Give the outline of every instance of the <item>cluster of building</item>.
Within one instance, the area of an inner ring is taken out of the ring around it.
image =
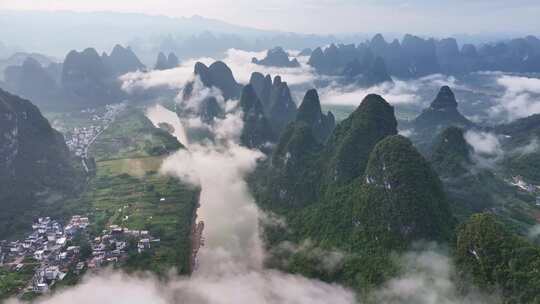
[[[107,105],[104,111],[99,111],[96,109],[86,109],[81,111],[81,113],[89,115],[91,122],[90,126],[80,127],[76,127],[65,134],[66,139],[66,143],[71,151],[77,156],[83,158],[87,158],[88,148],[99,135],[104,130],[111,124],[119,113],[125,108],[125,104]]]
[[[66,138],[66,142],[69,148],[76,156],[81,157],[86,157],[87,148],[99,134],[103,131],[104,127],[100,125],[93,125],[86,127],[74,128],[68,135]]]
[[[132,230],[114,225],[103,231],[100,236],[88,241],[88,234],[89,218],[75,215],[70,220],[64,227],[58,222],[48,217],[39,218],[32,226],[32,231],[24,240],[10,241],[0,241],[0,266],[13,271],[20,271],[25,266],[31,266],[34,270],[33,277],[24,290],[26,292],[46,293],[56,283],[64,279],[68,272],[72,271],[76,275],[80,274],[86,269],[94,269],[126,260],[129,252],[145,252],[161,241],[152,237],[148,231]],[[80,243],[76,245],[75,236],[82,236],[77,240],[83,240],[84,244]]]
[[[161,239],[153,238],[148,231],[142,230],[131,230],[115,225],[111,225],[108,229],[103,231],[101,236],[96,237],[91,241],[92,255],[88,262],[88,268],[92,269],[104,266],[113,263],[122,262],[128,258],[128,251],[135,250],[139,253],[145,252],[151,248],[153,244],[159,243]]]
[[[28,261],[35,266],[35,273],[26,291],[32,291],[42,293],[48,291],[50,287],[63,278],[72,265],[78,262],[80,249],[80,246],[70,246],[69,243],[77,233],[85,231],[89,224],[88,218],[74,215],[65,227],[56,221],[48,217],[39,218],[32,226],[32,232],[23,240],[12,241],[10,242],[4,241],[0,242],[0,247],[1,265],[9,268],[15,271],[21,270]]]

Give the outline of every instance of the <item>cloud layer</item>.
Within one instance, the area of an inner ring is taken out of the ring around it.
[[[503,158],[504,154],[499,137],[493,133],[477,131],[473,130],[468,130],[464,135],[466,142],[473,147],[474,152],[472,155],[473,160],[479,167],[484,168],[492,168]]]
[[[412,251],[400,257],[400,263],[404,269],[404,274],[386,283],[384,287],[377,291],[374,295],[375,303],[387,304],[394,303],[439,304],[488,304],[502,303],[497,294],[487,295],[479,292],[470,286],[466,286],[468,292],[464,293],[459,290],[455,283],[456,275],[454,267],[450,258],[432,243],[428,247],[417,251]]]
[[[540,79],[522,76],[500,75],[496,80],[496,82],[504,91],[503,95],[496,100],[497,104],[492,108],[488,110],[492,117],[502,117],[505,121],[510,121],[521,118],[540,113]]]

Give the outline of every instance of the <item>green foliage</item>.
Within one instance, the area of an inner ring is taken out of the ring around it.
[[[536,184],[540,184],[540,152],[534,152],[527,154],[521,154],[511,155],[504,161],[504,165],[509,171],[513,175],[519,175]]]
[[[426,160],[417,151],[409,140],[401,136],[390,136],[379,142],[372,152],[366,172],[366,182],[363,186],[363,203],[358,206],[359,210],[353,213],[358,214],[361,225],[370,235],[384,236],[388,241],[386,247],[405,247],[413,241],[422,239],[440,241],[444,242],[450,240],[455,222],[452,216],[441,182]]]
[[[296,122],[288,126],[281,139],[272,156],[271,163],[265,164],[257,171],[262,174],[261,178],[268,179],[268,183],[261,183],[261,185],[272,185],[267,191],[271,198],[265,202],[271,202],[272,204],[281,203],[297,205],[302,205],[315,198],[317,191],[320,175],[315,168],[318,157],[318,153],[322,148],[313,135],[310,127],[306,124],[302,122]],[[262,167],[266,165],[271,166],[270,172],[266,172]]]
[[[337,250],[343,254],[343,261],[330,269],[321,269],[321,263],[306,251],[297,251],[287,258],[288,263],[279,263],[279,256],[269,260],[269,265],[324,280],[341,282],[358,290],[362,290],[382,283],[399,270],[391,257],[391,252],[405,250],[413,241],[422,239],[446,241],[451,239],[454,222],[441,183],[429,164],[414,148],[408,140],[400,136],[394,136],[397,132],[393,108],[379,96],[369,95],[351,116],[338,125],[324,147],[317,143],[311,127],[305,120],[292,123],[284,133],[271,159],[262,164],[251,178],[250,184],[261,207],[284,218],[287,224],[286,228],[270,226],[265,228],[265,240],[271,251],[277,248],[285,241],[300,244],[308,239],[319,249],[325,251]]]
[[[435,142],[431,159],[434,169],[443,177],[459,177],[465,174],[469,171],[468,169],[472,164],[470,157],[472,149],[464,139],[464,133],[462,129],[455,127],[448,127],[435,141]]]
[[[536,184],[540,184],[540,152],[534,147],[536,142],[540,139],[540,115],[536,114],[528,117],[516,120],[509,124],[497,126],[494,131],[500,134],[505,134],[505,139],[503,142],[503,148],[508,152],[503,163],[506,170],[513,175],[519,175]],[[523,148],[530,145],[533,147],[530,151],[519,151],[519,148]]]
[[[346,119],[337,126],[330,138],[326,147],[326,158],[329,162],[327,170],[327,182],[332,183],[346,183],[363,174],[368,161],[371,150],[376,143],[387,136],[397,134],[397,123],[394,114],[394,109],[381,97],[377,95],[368,95],[357,109]]]
[[[98,161],[127,158],[132,158],[164,155],[184,147],[175,137],[165,130],[155,127],[152,123],[144,114],[141,110],[134,108],[128,108],[119,115],[116,119],[99,137],[90,149],[90,154]]]
[[[472,147],[465,141],[462,130],[456,127],[449,127],[437,138],[431,158],[431,164],[443,181],[454,213],[460,220],[464,221],[473,214],[487,210],[494,212],[516,231],[525,232],[534,221],[532,217],[534,199],[531,195],[519,192],[516,187],[510,185],[504,179],[504,175],[497,171],[479,167],[471,160]]]
[[[457,240],[456,259],[458,265],[462,272],[471,275],[474,283],[484,288],[492,290],[501,289],[506,303],[540,303],[540,248],[526,240],[511,234],[490,214],[478,214],[471,217],[469,221],[465,223],[460,227]]]
[[[21,291],[26,285],[28,281],[32,278],[34,271],[34,266],[31,264],[26,264],[21,270],[17,271],[11,271],[0,267],[0,301],[4,300],[13,295]]]

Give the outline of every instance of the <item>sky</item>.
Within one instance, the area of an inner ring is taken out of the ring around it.
[[[0,9],[27,10],[58,10],[134,12],[177,17],[198,15],[221,20],[235,24],[259,28],[294,32],[309,33],[383,32],[412,32],[422,34],[486,34],[495,33],[538,34],[540,27],[540,1],[536,0],[356,0],[267,0],[263,1],[243,0],[78,0],[0,0]]]

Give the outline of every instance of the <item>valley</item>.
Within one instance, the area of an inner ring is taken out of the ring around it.
[[[540,41],[532,29],[487,35],[485,28],[498,29],[510,19],[497,17],[501,11],[510,16],[525,6],[528,11],[506,28],[527,28],[523,22],[537,4],[440,3],[400,5],[395,15],[396,3],[287,3],[302,9],[282,11],[284,3],[272,3],[272,8],[250,7],[248,24],[273,24],[281,30],[252,28],[203,17],[170,16],[175,9],[218,2],[154,3],[151,13],[126,13],[122,9],[139,7],[142,2],[122,3],[110,0],[112,12],[61,11],[3,11],[0,3],[0,148],[0,302],[8,304],[91,304],[95,303],[218,304],[240,303],[289,304],[493,304],[540,303]],[[208,5],[207,11],[229,19],[229,9],[240,20],[247,16],[244,3]],[[330,33],[332,29],[354,23],[354,27],[382,31],[359,33]],[[293,33],[288,29],[300,27],[303,19],[310,32],[324,25],[329,34]],[[458,10],[476,11],[483,8],[476,24]],[[468,34],[450,36],[438,28],[465,29]],[[103,7],[98,2],[75,1],[87,8]],[[489,15],[497,24],[479,26]],[[170,6],[164,16],[152,14]],[[380,13],[391,6],[392,14]]]

